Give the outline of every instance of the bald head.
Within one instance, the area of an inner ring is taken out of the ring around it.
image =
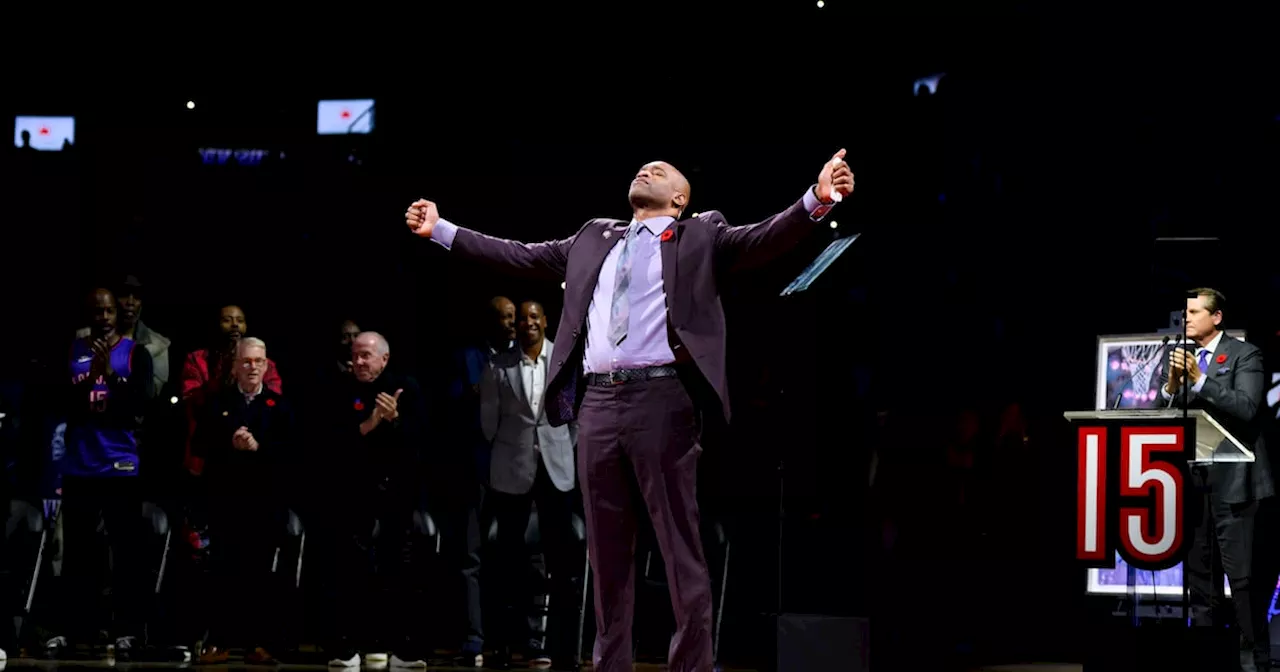
[[[355,376],[360,382],[372,382],[380,376],[389,361],[389,345],[386,339],[377,332],[367,331],[357,335],[352,345],[352,369]]]
[[[629,192],[629,200],[637,217],[642,219],[655,216],[666,216],[679,217],[691,198],[691,186],[686,177],[672,165],[664,161],[653,161],[640,168],[631,184]]]
[[[502,346],[498,349],[504,348],[516,338],[515,326],[516,322],[516,306],[510,299],[504,296],[496,296],[489,302],[492,312],[488,338],[494,346]]]
[[[97,339],[110,339],[115,333],[117,325],[117,302],[113,293],[108,288],[96,288],[88,294],[86,301],[86,307],[91,321],[93,337]]]
[[[370,331],[358,333],[355,340],[355,344],[363,344],[367,347],[372,348],[379,354],[389,354],[389,343],[379,332]]]

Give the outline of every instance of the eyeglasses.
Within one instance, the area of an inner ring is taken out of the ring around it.
[[[241,365],[244,369],[259,368],[265,368],[267,365],[267,359],[246,359],[241,361]]]

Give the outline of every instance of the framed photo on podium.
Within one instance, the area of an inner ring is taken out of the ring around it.
[[[1132,335],[1098,336],[1096,357],[1095,410],[1122,409],[1155,409],[1159,398],[1159,382],[1167,361],[1162,343],[1166,333]],[[1132,591],[1146,597],[1170,600],[1181,600],[1183,588],[1182,564],[1162,571],[1137,571],[1134,576]],[[1128,566],[1117,554],[1114,569],[1088,569],[1086,593],[1093,595],[1125,595],[1131,591]],[[1247,334],[1241,330],[1226,330],[1226,336],[1244,341]],[[1175,347],[1176,334],[1165,347]],[[1231,595],[1227,585],[1225,595]]]

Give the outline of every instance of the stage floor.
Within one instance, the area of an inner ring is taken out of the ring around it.
[[[117,663],[106,659],[99,661],[57,661],[26,659],[10,659],[7,664],[0,663],[0,670],[11,672],[18,670],[38,670],[43,672],[83,670],[125,669],[152,670],[182,669],[215,672],[227,672],[233,670],[250,670],[259,671],[276,669],[283,670],[312,671],[318,672],[333,669],[323,665],[301,664],[284,664],[268,666],[254,666],[235,663],[211,665],[202,665],[167,663]],[[635,665],[636,672],[657,672],[666,669],[666,665],[642,664]],[[428,671],[453,671],[485,669],[489,668],[429,667]],[[363,665],[360,671],[388,671],[389,667],[385,665]],[[722,672],[754,672],[741,668],[724,668]],[[512,670],[529,669],[524,667],[512,666]],[[583,670],[591,670],[589,665]]]
[[[11,672],[18,670],[38,670],[42,672],[85,670],[125,669],[148,670],[159,670],[178,669],[214,672],[227,672],[233,670],[249,670],[260,671],[276,669],[316,672],[342,668],[332,668],[319,664],[295,664],[283,663],[279,665],[255,666],[235,662],[209,665],[193,664],[137,662],[117,663],[113,659],[62,661],[22,658],[10,658],[7,663],[0,663],[0,671]],[[656,672],[667,669],[665,665],[639,663],[633,668],[638,672]],[[362,665],[361,672],[390,672],[389,665],[384,664]],[[487,669],[493,668],[429,667],[429,671],[449,671]],[[721,672],[755,672],[744,668],[727,667],[721,668]],[[529,669],[521,665],[512,665],[511,670]],[[590,670],[591,666],[585,666],[583,670]],[[567,668],[551,668],[557,670]]]
[[[232,670],[268,670],[273,669],[307,671],[329,670],[325,665],[305,664],[283,664],[276,666],[254,666],[239,664],[200,665],[167,663],[117,663],[109,659],[81,661],[55,661],[36,659],[17,658],[9,660],[7,664],[0,663],[0,671],[9,672],[16,670],[38,670],[44,672],[80,670],[123,669],[154,670],[177,669],[195,669],[212,672],[224,672]],[[1082,672],[1082,666],[1078,664],[1040,663],[975,667],[970,672]],[[665,665],[641,664],[635,666],[636,672],[656,672],[667,669]],[[385,664],[363,666],[362,671],[386,671],[389,667]],[[752,672],[743,668],[724,667],[720,672]],[[474,670],[478,668],[462,668],[432,667],[428,670]],[[526,669],[518,666],[510,669]],[[810,672],[826,672],[819,669]]]

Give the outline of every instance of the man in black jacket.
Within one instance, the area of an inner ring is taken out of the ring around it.
[[[359,647],[367,652],[391,650],[393,666],[426,666],[422,643],[410,641],[415,621],[399,615],[421,611],[396,607],[408,598],[414,573],[406,571],[413,514],[422,501],[422,452],[425,446],[426,404],[420,388],[413,378],[386,369],[391,354],[386,339],[376,332],[362,332],[352,345],[352,378],[338,387],[328,418],[333,423],[326,468],[332,497],[328,521],[334,575],[327,583],[333,593],[328,607],[333,610],[326,648],[331,666],[350,667],[360,666]]]
[[[229,645],[244,645],[246,664],[268,664],[275,661],[270,652],[276,645],[272,611],[262,607],[274,602],[273,559],[285,528],[290,497],[291,470],[295,463],[292,413],[285,399],[262,384],[268,363],[265,343],[255,338],[242,338],[237,347],[233,374],[236,384],[222,389],[202,407],[191,451],[206,464],[201,476],[206,482],[217,593],[214,597],[210,641],[221,643],[221,648],[208,647],[201,657],[203,663],[225,662]]]
[[[1262,429],[1266,421],[1263,353],[1256,346],[1227,336],[1222,329],[1226,300],[1222,293],[1210,288],[1196,288],[1188,293],[1184,323],[1188,347],[1170,350],[1167,367],[1161,371],[1161,400],[1165,407],[1203,409],[1255,454],[1255,462],[1229,462],[1193,465],[1185,504],[1187,517],[1194,522],[1185,566],[1193,624],[1204,627],[1221,626],[1220,597],[1224,572],[1228,580],[1239,633],[1239,669],[1249,672],[1270,669],[1271,649],[1267,612],[1275,576],[1259,576],[1255,566],[1256,519],[1261,502],[1275,496],[1276,490]]]

